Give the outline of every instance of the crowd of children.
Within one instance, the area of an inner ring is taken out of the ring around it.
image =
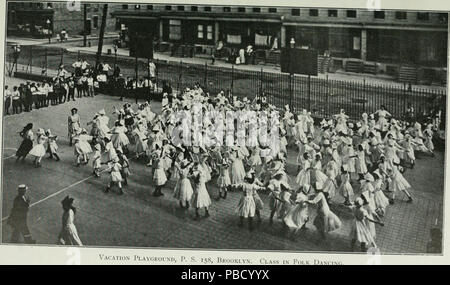
[[[241,228],[246,220],[251,231],[261,225],[261,214],[266,207],[270,210],[269,223],[273,224],[275,217],[283,225],[288,235],[295,237],[297,232],[306,230],[312,216],[312,222],[322,239],[342,226],[341,218],[333,212],[334,207],[341,207],[353,213],[354,217],[351,233],[352,247],[358,242],[364,252],[370,246],[376,246],[376,224],[383,225],[382,219],[387,209],[397,201],[399,193],[403,193],[409,203],[413,201],[411,186],[403,175],[404,170],[415,166],[417,154],[434,155],[433,136],[439,122],[429,122],[424,125],[414,120],[408,122],[394,119],[383,106],[373,114],[363,113],[358,121],[350,121],[344,110],[315,124],[310,112],[303,110],[298,114],[294,114],[287,105],[281,113],[262,96],[251,100],[225,96],[223,92],[214,97],[204,93],[197,83],[192,90],[188,88],[177,94],[163,94],[161,112],[153,112],[150,102],[139,104],[135,111],[128,102],[121,109],[115,108],[112,114],[117,117],[112,127],[104,109],[97,112],[87,123],[91,130],[82,127],[78,110],[73,108],[68,119],[68,133],[78,168],[91,162],[95,177],[100,177],[103,168],[109,171],[110,181],[104,190],[109,193],[115,185],[121,195],[131,173],[129,157],[146,159],[145,163],[152,168],[153,196],[164,196],[163,190],[169,181],[176,182],[172,193],[183,210],[194,208],[196,219],[200,219],[200,212],[203,208],[205,217],[209,217],[211,186],[216,185],[219,190],[216,199],[226,199],[229,191],[239,192],[243,194],[235,208]],[[35,139],[30,123],[19,133],[24,139],[17,153],[17,160],[25,158],[28,153],[33,156],[35,165],[40,167],[42,158],[47,154],[59,161],[57,139],[49,130],[38,129]],[[234,133],[232,140],[238,142],[240,135],[247,138],[244,143],[229,143],[210,129],[221,124],[227,128],[226,114],[230,111],[253,111],[267,116],[265,127],[235,118],[232,122],[233,127],[242,123],[241,134]],[[203,117],[200,132],[203,136],[209,132],[212,144],[190,144],[199,133],[192,128],[186,128],[185,121],[176,119],[180,113],[194,117],[199,113],[197,106],[216,115],[209,117]],[[267,138],[275,128],[279,134],[278,145],[274,150]],[[296,173],[287,173],[288,164],[297,164]],[[260,196],[268,194],[267,207]]]

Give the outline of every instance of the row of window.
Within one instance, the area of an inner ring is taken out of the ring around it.
[[[423,21],[428,21],[430,17],[428,12],[417,12],[417,19]],[[407,12],[401,11],[395,11],[395,18],[399,20],[407,20]],[[346,18],[357,18],[357,10],[346,10]],[[385,19],[385,11],[374,11],[374,19]],[[328,9],[328,17],[338,17],[338,9]],[[309,9],[309,16],[314,17],[319,17],[319,9]],[[439,13],[439,20],[447,23],[448,17],[448,13]],[[300,16],[301,10],[297,8],[295,9],[291,9],[291,16]],[[185,11],[185,5],[179,5],[175,6],[177,11]],[[251,12],[257,13],[261,13],[261,7],[253,7]],[[277,8],[269,7],[268,10],[269,13],[277,13]],[[175,8],[170,5],[165,6],[165,11],[171,11]],[[237,11],[243,13],[247,11],[245,7],[238,7]],[[204,12],[211,12],[211,6],[204,6]],[[231,7],[223,7],[223,12],[231,12]],[[191,11],[198,12],[198,6],[191,6]],[[140,10],[142,5],[134,5],[136,10]],[[148,10],[153,10],[153,5],[146,5]],[[123,9],[128,9],[128,5],[123,5]]]

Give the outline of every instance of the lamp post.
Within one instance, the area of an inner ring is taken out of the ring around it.
[[[48,33],[47,31],[48,38],[48,42],[51,43],[51,31],[50,26],[51,28],[51,23],[50,19],[47,19],[46,23],[47,25],[47,29]]]
[[[17,64],[18,60],[21,50],[20,46],[21,45],[17,44],[13,46],[13,50],[14,64],[15,71],[16,73],[18,68]]]

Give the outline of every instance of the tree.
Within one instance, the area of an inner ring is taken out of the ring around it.
[[[103,43],[104,34],[105,30],[107,16],[108,8],[108,4],[104,4],[103,8],[103,12],[101,25],[100,30],[98,45],[98,48],[96,56],[95,69],[96,67],[96,70],[99,65],[100,61],[100,57],[102,53]]]

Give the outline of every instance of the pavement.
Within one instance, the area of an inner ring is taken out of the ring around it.
[[[374,75],[370,74],[362,74],[347,72],[339,70],[334,73],[319,73],[317,78],[353,82],[365,82],[373,84],[393,86],[394,87],[404,87],[404,84],[398,82],[393,78],[387,75],[381,74]],[[95,36],[92,38],[93,42],[90,47],[83,47],[81,42],[82,38],[67,42],[57,44],[55,39],[49,44],[45,39],[41,40],[32,40],[25,38],[14,38],[8,37],[7,42],[14,41],[19,43],[23,42],[25,45],[34,43],[44,46],[57,46],[67,49],[67,51],[77,53],[78,51],[92,53],[96,53],[98,49]],[[281,73],[280,66],[268,64],[269,65],[234,65],[217,58],[213,66],[227,68],[234,68],[237,70],[242,70],[258,72]],[[173,57],[166,53],[162,53],[154,52],[154,59],[157,60],[172,62],[182,62],[186,64],[204,65],[206,64],[211,65],[211,59],[203,57],[183,58]],[[112,39],[117,37],[116,33],[107,34],[102,50],[102,56],[107,56],[114,57],[114,51],[112,43]],[[413,85],[413,87],[431,90],[446,90],[446,86],[426,85]],[[129,57],[129,49],[121,48],[117,52],[117,57]],[[112,51],[112,55],[107,55],[108,50]]]
[[[337,206],[331,207],[343,221],[343,227],[329,235],[328,242],[320,242],[312,222],[315,215],[313,209],[308,231],[298,234],[296,242],[283,236],[281,222],[275,221],[271,227],[268,222],[268,193],[262,193],[261,197],[266,205],[262,213],[263,223],[253,232],[237,227],[238,218],[235,209],[242,194],[231,191],[226,200],[217,201],[218,191],[214,181],[206,185],[213,202],[210,211],[212,217],[195,220],[193,208],[186,211],[180,209],[177,202],[172,196],[175,180],[163,188],[164,197],[156,198],[151,195],[153,189],[149,168],[145,166],[146,161],[132,159],[131,164],[132,175],[129,180],[129,185],[124,188],[125,195],[119,196],[114,193],[103,193],[109,178],[106,172],[99,178],[93,178],[91,164],[76,168],[73,147],[68,146],[67,131],[67,117],[72,107],[78,107],[84,128],[95,112],[104,108],[113,123],[112,107],[124,104],[115,97],[98,95],[93,98],[81,98],[76,101],[33,111],[4,117],[3,137],[2,242],[8,244],[12,229],[4,223],[11,210],[13,200],[17,192],[17,185],[24,183],[30,186],[29,194],[32,200],[28,221],[33,236],[41,245],[55,245],[60,230],[62,210],[60,202],[67,194],[74,198],[77,211],[75,222],[80,237],[85,246],[108,246],[223,249],[280,250],[302,252],[350,252],[349,234],[351,222],[350,215]],[[388,207],[384,220],[386,227],[377,227],[377,244],[383,253],[405,254],[425,253],[430,229],[435,227],[442,228],[444,177],[444,154],[438,151],[435,158],[422,156],[413,170],[409,170],[403,174],[413,187],[411,191],[415,201],[411,204],[406,203],[406,198],[399,195],[395,205]],[[34,168],[30,157],[24,164],[15,162],[14,153],[22,140],[17,133],[29,122],[34,122],[34,130],[41,127],[45,129],[49,128],[57,135],[61,162],[44,159],[41,168]],[[295,176],[294,150],[290,150],[287,170],[291,177]],[[21,79],[6,77],[6,85],[17,85]],[[153,102],[153,111],[160,111],[160,103]]]

